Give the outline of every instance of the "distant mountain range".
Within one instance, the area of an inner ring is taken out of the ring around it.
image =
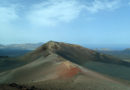
[[[25,54],[26,53],[36,49],[36,48],[40,47],[43,43],[35,43],[37,44],[33,43],[35,44],[31,43],[26,43],[28,44],[18,44],[4,45],[0,45],[0,56],[20,56]]]
[[[130,48],[127,48],[123,50],[118,50],[106,48],[97,48],[92,50],[99,51],[130,51]]]
[[[24,44],[16,44],[4,45],[0,45],[0,49],[13,49],[26,50],[33,50],[42,45],[44,43],[28,43]]]
[[[130,86],[125,83],[130,81],[130,63],[121,60],[112,56],[103,54],[95,51],[78,45],[59,42],[50,41],[41,46],[35,50],[22,56],[15,58],[9,58],[5,60],[0,63],[0,83],[4,84],[9,83],[16,83],[29,86],[34,86],[43,90],[130,90]],[[12,84],[16,86],[12,89],[17,88],[16,84]],[[8,86],[7,88],[12,88]],[[22,89],[17,89],[17,90],[21,90]]]
[[[130,48],[126,48],[128,49],[120,50],[116,50],[102,49],[95,49],[96,51],[104,54],[111,55],[117,57],[126,61],[129,61],[130,63]]]
[[[33,50],[34,50],[44,44],[42,43],[26,43],[24,44],[16,44],[4,45],[0,44],[0,56],[14,56],[12,57],[16,56],[20,56],[32,51]],[[130,62],[130,48],[127,48],[123,50],[114,50],[107,48],[95,48],[97,49],[92,49],[98,52],[110,55],[123,59],[128,60],[128,58]]]

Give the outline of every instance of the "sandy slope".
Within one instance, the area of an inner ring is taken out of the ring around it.
[[[14,83],[23,84],[28,86],[32,86],[33,85],[39,88],[43,88],[47,90],[49,90],[50,87],[51,89],[52,90],[95,90],[130,90],[130,87],[112,79],[107,77],[88,69],[78,65],[79,64],[76,64],[70,60],[61,56],[60,57],[61,51],[66,52],[61,49],[61,46],[54,44],[56,43],[46,44],[42,47],[38,48],[37,50],[33,52],[28,54],[21,58],[21,61],[27,62],[28,63],[22,66],[6,72],[0,73],[0,83]],[[77,51],[79,49],[83,50],[84,49],[79,46],[67,45],[67,47],[64,46],[64,50],[68,48],[73,47],[70,49],[78,52],[76,54],[81,52]],[[84,58],[90,54],[95,53],[94,51],[89,50],[83,52],[88,53],[85,57],[83,53],[81,54],[79,54],[84,56]],[[56,53],[53,48],[60,50],[60,54]],[[71,51],[70,53],[73,57],[77,57]],[[89,58],[93,59],[94,58],[92,54]],[[117,59],[115,62],[118,61]],[[72,59],[77,59],[75,58],[74,58]],[[76,60],[81,60],[79,59],[78,59]],[[82,58],[81,62],[83,60]]]
[[[90,89],[95,90],[116,90],[130,90],[130,88],[127,86],[115,81],[108,78],[104,76],[92,71],[85,68],[79,66],[73,63],[62,58],[55,54],[52,54],[46,57],[42,57],[30,63],[23,66],[7,72],[0,74],[0,81],[3,82],[8,82],[12,83],[15,82],[21,84],[34,85],[41,88],[45,88],[49,87],[56,88],[65,88],[69,89],[70,88],[74,88],[78,90],[82,90],[82,88]]]

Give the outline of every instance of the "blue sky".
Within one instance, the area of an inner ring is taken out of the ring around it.
[[[50,40],[67,42],[69,43],[73,43],[85,45],[91,45],[104,46],[102,47],[109,46],[126,46],[126,47],[130,46],[130,0],[0,0],[0,43],[2,44],[23,43],[28,43],[45,42]]]

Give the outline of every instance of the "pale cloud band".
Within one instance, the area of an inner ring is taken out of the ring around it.
[[[41,2],[37,4],[30,5],[28,10],[22,17],[18,15],[17,9],[19,8],[19,11],[21,7],[18,7],[22,5],[18,5],[14,7],[10,6],[11,7],[0,6],[0,13],[1,11],[0,18],[0,23],[9,23],[13,21],[17,21],[20,17],[21,18],[30,24],[30,25],[35,26],[54,26],[59,24],[60,23],[66,23],[70,22],[75,19],[79,17],[80,13],[84,10],[88,13],[96,13],[102,10],[113,10],[119,8],[120,0],[94,0],[90,2],[86,1],[86,3],[79,2],[83,0],[46,0],[48,1]]]
[[[91,2],[81,3],[80,0],[67,0],[69,1],[65,0],[50,0],[45,3],[46,2],[44,2],[40,4],[36,5],[34,5],[28,16],[29,21],[34,24],[40,25],[51,26],[57,25],[58,23],[65,22],[69,22],[77,18],[78,18],[78,17],[82,11],[83,10],[87,11],[85,12],[95,13],[100,11],[101,10],[112,10],[118,8],[118,6],[120,2],[120,0],[115,0],[111,1],[105,0],[95,0]]]
[[[49,26],[51,25],[52,26],[57,24],[61,22],[69,22],[74,19],[78,17],[82,8],[81,4],[80,6],[79,3],[77,1],[73,0],[68,1],[64,0],[48,0],[50,1],[46,2],[36,5],[34,5],[32,9],[29,13],[30,13],[27,18],[29,19],[31,23],[35,24],[37,23],[39,25],[48,25],[46,26],[50,25]]]
[[[113,10],[119,8],[121,0],[111,0],[113,1],[105,0],[94,0],[92,3],[91,2],[89,6],[85,6],[87,11],[89,11],[95,13],[101,10]]]

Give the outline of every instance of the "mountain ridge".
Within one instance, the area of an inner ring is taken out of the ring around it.
[[[50,41],[48,42],[40,47],[41,48],[36,49],[36,51],[42,51],[46,50],[51,53],[55,53],[61,56],[65,56],[60,53],[61,51],[63,53],[64,51],[66,55],[68,54],[72,54],[73,52],[77,54],[77,55],[81,55],[79,54],[86,56],[88,54],[89,54],[88,57],[92,56],[93,55],[97,56],[96,55],[98,56],[98,59],[102,59],[105,58],[105,59],[109,57],[111,60],[110,56],[111,57],[115,59],[117,59],[117,61],[122,61],[120,59],[113,57],[109,55],[104,55],[106,54],[99,53],[93,50],[83,47],[79,45],[72,44],[60,42]],[[86,55],[84,55],[85,52]],[[65,52],[66,51],[67,51],[69,52]],[[70,52],[72,53],[67,53]],[[96,58],[95,60],[97,60]]]
[[[7,71],[0,73],[0,82],[3,83],[19,83],[33,85],[43,88],[46,86],[56,88],[60,88],[70,90],[73,88],[76,90],[82,90],[82,88],[86,88],[86,90],[89,90],[89,88],[92,88],[92,90],[101,90],[105,88],[105,90],[129,90],[130,87],[115,80],[111,78],[106,76],[103,74],[92,69],[87,65],[87,66],[84,64],[88,64],[93,67],[97,66],[89,64],[92,62],[97,63],[97,62],[101,63],[105,63],[103,65],[108,64],[106,63],[112,64],[123,65],[121,60],[107,55],[96,52],[93,50],[86,48],[83,47],[79,45],[71,44],[60,42],[58,42],[50,41],[33,51],[20,57],[20,62],[24,62],[26,64],[23,64],[23,65]],[[100,67],[103,67],[101,65],[100,63]],[[78,85],[80,84],[81,86]],[[119,87],[116,86],[121,86]]]

